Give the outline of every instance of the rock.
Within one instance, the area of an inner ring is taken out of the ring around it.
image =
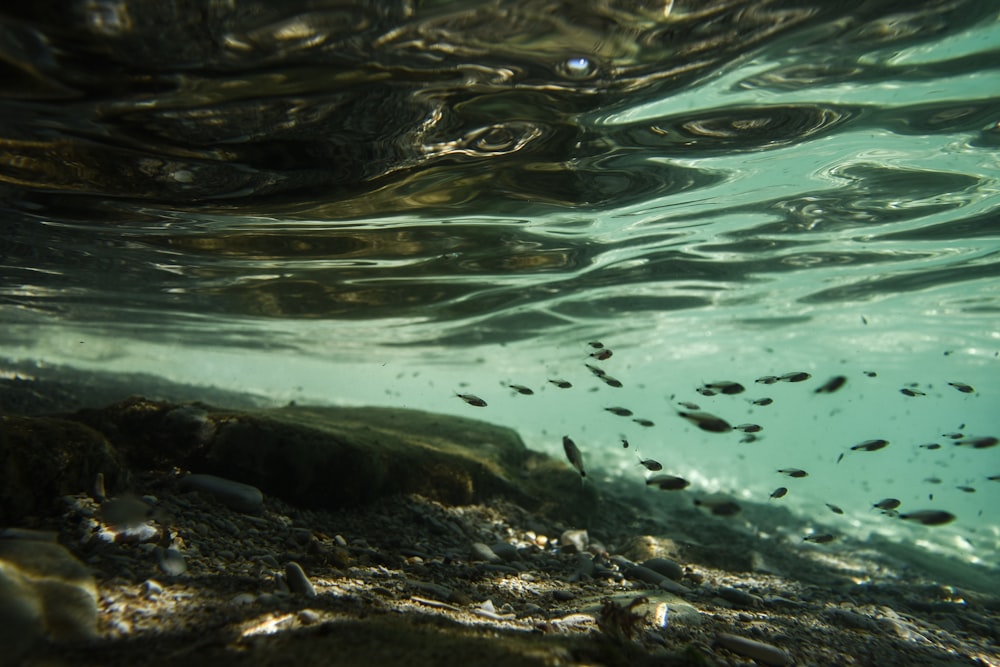
[[[876,633],[880,633],[880,627],[876,620],[865,615],[854,612],[846,609],[836,608],[830,608],[822,611],[820,615],[823,619],[832,624],[847,628],[866,631]]]
[[[187,566],[183,554],[173,546],[166,549],[157,546],[156,551],[159,566],[164,573],[171,576],[178,576],[187,572]]]
[[[501,559],[490,547],[483,543],[479,542],[475,542],[470,547],[470,555],[472,559],[477,560],[491,562],[499,562]]]
[[[760,597],[735,588],[725,587],[718,588],[717,594],[725,600],[736,605],[740,608],[751,609],[755,609],[763,607],[763,601]]]
[[[563,532],[560,537],[559,542],[560,546],[568,552],[586,552],[589,545],[589,537],[588,532],[584,529],[570,529]]]
[[[765,643],[726,633],[720,633],[716,639],[716,645],[742,656],[748,657],[760,663],[777,667],[782,667],[791,663],[791,656],[784,650]]]
[[[631,580],[640,581],[657,587],[666,577],[658,572],[642,566],[637,565],[627,569],[624,573],[625,577]]]
[[[691,589],[678,582],[672,580],[664,576],[657,584],[659,588],[678,595],[687,595],[691,593]]]
[[[508,562],[520,560],[520,554],[516,547],[506,542],[501,541],[495,544],[490,549],[501,559]]]
[[[298,595],[302,595],[313,599],[317,594],[313,585],[306,575],[303,569],[298,563],[292,561],[286,564],[285,570],[287,583],[291,592]]]
[[[237,511],[249,514],[260,514],[263,509],[263,493],[254,486],[206,474],[190,474],[180,480],[180,489],[193,490],[213,497],[226,506]]]
[[[90,639],[97,637],[97,590],[95,581],[88,569],[60,544],[37,540],[1,539],[0,544],[0,643],[4,648],[6,659],[8,651],[26,652],[43,635],[56,641]]]
[[[669,559],[663,558],[650,558],[641,563],[642,566],[657,572],[676,581],[683,577],[683,569],[679,564]]]
[[[0,417],[0,484],[0,524],[17,524],[27,516],[51,513],[55,498],[82,492],[91,487],[97,474],[102,472],[108,485],[114,488],[126,485],[128,475],[121,458],[101,433],[85,425],[71,421],[49,417],[23,417],[7,415]]]

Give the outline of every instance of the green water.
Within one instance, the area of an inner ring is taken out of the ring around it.
[[[561,456],[561,436],[573,435],[595,476],[627,475],[645,492],[634,450],[692,481],[694,489],[762,501],[780,484],[790,489],[782,504],[851,534],[884,532],[978,562],[995,562],[1000,539],[1000,449],[957,446],[942,434],[1000,435],[1000,301],[999,26],[995,3],[620,3],[518,3],[502,9],[466,2],[410,4],[203,3],[199,19],[178,3],[77,3],[57,14],[44,2],[0,12],[0,59],[8,73],[0,106],[0,354],[10,364],[147,373],[174,381],[251,392],[277,402],[391,405],[473,416],[516,428],[529,446]],[[678,401],[692,401],[732,422],[763,425],[758,442],[700,431],[676,415]],[[916,526],[871,512],[872,502],[897,497],[905,509],[947,509],[958,519],[944,527]],[[713,380],[739,380],[749,389],[739,396],[699,397],[696,388]],[[812,374],[809,382],[756,385],[756,377],[799,370]],[[603,409],[620,405],[656,423],[648,429]],[[875,437],[891,441],[879,452],[849,452],[849,447]],[[624,384],[610,388],[585,368],[596,362]],[[838,373],[849,380],[835,395],[813,390]],[[615,350],[606,362],[590,360],[592,339]],[[475,393],[490,404],[483,410],[464,404],[454,392]],[[807,469],[810,477],[792,481],[775,472],[784,466]],[[504,383],[530,385],[535,395],[519,396]],[[962,394],[947,382],[967,382],[977,391]],[[547,382],[556,377],[574,384],[564,391]],[[765,396],[775,403],[756,407],[746,399]]]

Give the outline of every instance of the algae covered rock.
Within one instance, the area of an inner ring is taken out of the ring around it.
[[[47,513],[58,496],[81,492],[92,486],[97,473],[103,473],[109,486],[117,488],[124,484],[127,474],[119,455],[102,434],[81,423],[54,417],[27,417],[7,415],[0,417],[0,524],[18,523],[24,516]]]

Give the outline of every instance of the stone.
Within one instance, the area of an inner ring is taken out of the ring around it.
[[[674,580],[680,580],[683,576],[683,569],[678,563],[666,558],[650,558],[641,563],[642,566],[655,571]]]
[[[751,658],[757,662],[775,667],[782,667],[791,663],[791,656],[784,650],[762,642],[726,633],[720,633],[716,639],[716,645],[742,656]]]
[[[208,474],[190,474],[181,479],[180,488],[184,490],[193,490],[212,497],[228,507],[237,511],[249,514],[260,514],[263,509],[263,494],[257,487]]]
[[[315,598],[317,594],[313,585],[308,578],[303,569],[297,562],[291,561],[285,567],[286,580],[290,591],[295,594],[311,598]]]
[[[0,545],[0,645],[21,652],[27,651],[42,635],[56,641],[91,639],[97,637],[98,599],[96,583],[89,570],[61,545],[43,540],[1,539]]]

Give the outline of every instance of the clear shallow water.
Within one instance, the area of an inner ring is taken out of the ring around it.
[[[792,489],[784,503],[845,530],[911,530],[908,524],[871,517],[870,503],[894,495],[908,508],[941,507],[959,515],[951,526],[906,533],[975,560],[996,561],[1000,498],[1000,448],[972,450],[941,439],[964,423],[970,435],[1000,435],[1000,260],[1000,96],[1000,23],[992,3],[610,3],[426,4],[206,3],[87,2],[54,13],[45,2],[0,12],[3,93],[0,103],[0,354],[9,359],[121,372],[146,371],[178,381],[242,389],[286,401],[398,405],[471,415],[517,428],[530,446],[559,454],[562,434],[574,435],[593,469],[642,477],[619,437],[705,490],[763,499],[779,484]],[[699,431],[674,414],[677,400],[692,400],[736,423],[758,420],[765,428],[758,443]],[[594,338],[616,351],[603,365],[624,387],[605,386],[582,366]],[[748,384],[745,396],[701,398],[695,388],[720,378]],[[795,370],[811,372],[810,383],[758,388],[755,377]],[[880,436],[892,441],[883,451],[835,457],[853,444]],[[647,429],[602,410],[618,404],[657,422]],[[847,386],[829,397],[812,393],[827,377],[843,373]],[[490,404],[480,411],[453,397],[456,390],[476,393]],[[811,471],[806,480],[788,480],[774,471],[790,465]],[[755,408],[744,399],[773,393],[774,406]],[[515,395],[504,382],[530,385],[536,396]],[[898,391],[913,381],[927,396],[905,397]],[[844,519],[826,513],[825,501],[845,507]],[[977,393],[961,394],[948,381],[968,382]],[[549,378],[566,378],[575,388],[559,391]]]

